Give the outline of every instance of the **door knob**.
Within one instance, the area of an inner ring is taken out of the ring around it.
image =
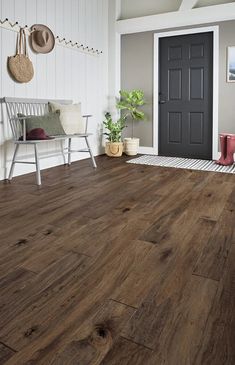
[[[159,104],[165,104],[167,102],[164,100],[159,100]]]

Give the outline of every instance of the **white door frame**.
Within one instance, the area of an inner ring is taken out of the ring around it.
[[[160,38],[191,34],[199,33],[212,32],[213,34],[213,112],[212,116],[213,120],[212,129],[212,158],[217,160],[218,154],[218,105],[219,97],[218,99],[219,91],[219,30],[219,26],[208,26],[210,27],[205,27],[186,29],[174,31],[157,33],[154,34],[154,86],[153,109],[153,147],[154,153],[158,155],[159,149],[158,143],[159,131],[159,102],[158,104],[159,96],[159,42]]]

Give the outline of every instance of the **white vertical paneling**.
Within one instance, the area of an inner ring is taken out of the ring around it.
[[[109,3],[108,5],[109,0],[102,0],[102,21],[103,19],[102,26],[102,32],[103,36],[101,39],[102,44],[101,45],[101,49],[103,49],[105,53],[107,49],[108,51],[108,30],[107,32],[108,26],[108,15]],[[108,91],[108,76],[103,78],[103,84],[104,90],[103,97],[103,108],[107,107]],[[102,73],[103,77],[105,75],[107,70],[108,70],[108,57],[103,57],[103,59],[101,63],[101,67],[103,71]]]
[[[64,96],[65,75],[64,74],[64,53],[65,49],[62,47],[56,47],[55,52],[56,50],[56,92],[55,94],[56,98],[63,98]],[[60,36],[61,37],[63,37],[64,31],[64,19],[63,10],[64,12],[63,0],[56,0],[56,6],[55,10],[56,14],[56,34]]]
[[[38,58],[36,54],[35,53],[31,51],[30,47],[28,47],[29,51],[29,55],[32,62],[34,66],[34,77],[31,82],[26,85],[26,97],[31,98],[37,97],[37,62]],[[37,0],[26,0],[26,7],[25,11],[26,15],[26,24],[30,27],[36,23],[37,23],[37,11],[36,4]]]
[[[51,98],[55,97],[56,93],[56,69],[55,65],[56,61],[56,52],[54,51],[52,52],[51,52],[46,56],[47,60],[47,98]],[[46,5],[47,23],[46,23],[49,28],[55,33],[56,27],[56,14],[55,10],[56,4],[56,0],[47,0]]]
[[[1,107],[0,112],[0,158],[0,176],[5,176],[4,162],[5,158],[4,157],[5,153],[4,140],[5,139],[3,125],[3,110]],[[2,65],[2,47],[0,47],[0,65]],[[0,2],[0,16],[2,19],[2,2]],[[2,45],[2,30],[0,27],[0,41]],[[2,96],[2,82],[0,82],[0,92]],[[2,68],[1,70],[0,69],[2,75]]]
[[[52,53],[46,54],[36,54],[29,49],[29,54],[34,66],[35,76],[29,84],[17,84],[10,77],[7,71],[7,57],[15,53],[16,33],[0,28],[0,64],[1,70],[0,88],[1,96],[32,97],[58,99],[71,99],[76,102],[81,101],[83,114],[90,112],[93,116],[90,129],[96,136],[91,140],[95,154],[100,151],[100,139],[98,134],[103,116],[103,112],[106,108],[108,101],[107,96],[108,74],[108,12],[108,0],[0,0],[0,15],[1,19],[7,18],[11,21],[18,21],[23,27],[26,23],[29,27],[36,23],[47,24],[55,34],[73,41],[77,41],[94,48],[103,50],[104,54],[98,57],[92,56],[60,46],[56,46]],[[0,126],[0,179],[4,178],[5,167],[9,164],[12,156],[13,148],[9,126],[5,115],[0,118],[5,120]],[[59,157],[41,161],[41,167],[47,167],[62,163],[62,159]],[[16,174],[26,173],[33,170],[31,166],[18,165],[16,170]],[[21,149],[21,155],[27,154],[32,159],[30,147]],[[55,143],[47,143],[44,148],[50,151]],[[72,159],[83,158],[87,155],[75,154]],[[76,148],[79,141],[74,141]]]
[[[79,52],[72,52],[71,55],[71,69],[73,73],[71,79],[71,92],[73,96],[74,101],[80,101],[81,97],[79,90],[80,90],[79,84],[80,82],[79,78],[80,72],[79,56]],[[71,37],[72,41],[78,40],[79,38],[79,23],[78,19],[79,11],[79,1],[77,0],[72,0],[71,3],[72,14],[71,15]]]
[[[48,72],[47,67],[47,55],[43,54],[37,54],[37,67],[36,71],[37,85],[37,97],[42,99],[45,95],[46,88],[47,82],[47,76]],[[36,15],[37,23],[40,24],[47,24],[46,5],[46,0],[39,0],[41,1],[36,1]]]
[[[2,44],[1,42],[2,48],[2,54],[1,75],[2,91],[3,95],[14,95],[15,93],[15,83],[9,76],[7,68],[7,58],[15,53],[15,33],[13,33],[5,29],[2,29]],[[14,0],[9,0],[7,1],[3,1],[2,4],[2,17],[3,19],[8,17],[9,19],[9,14],[12,14],[14,17]]]
[[[9,75],[7,68],[7,62],[8,56],[14,55],[15,51],[15,38],[16,40],[15,34],[4,29],[2,29],[2,43],[1,41],[2,49],[2,54],[1,75],[2,91],[3,95],[9,94],[14,96],[15,92],[15,84]],[[8,141],[11,139],[11,135],[10,131],[9,124],[3,123],[3,141],[1,147],[1,163],[2,167],[1,172],[3,174],[2,178],[6,177],[5,176],[5,169],[7,158],[12,152],[12,144]],[[9,17],[9,12],[14,18],[14,0],[10,0],[2,2],[2,19]],[[4,112],[3,119],[5,121],[6,116]]]
[[[14,16],[12,20],[14,21],[18,21],[21,25],[25,26],[26,22],[26,14],[25,10],[26,0],[14,0]],[[14,83],[15,89],[15,95],[16,97],[20,97],[23,93],[24,96],[26,93],[26,84]],[[17,39],[17,36],[14,32],[15,40]]]
[[[86,112],[86,57],[87,57],[84,53],[79,53],[78,64],[78,77],[79,93],[79,97],[82,104],[83,113],[85,114]],[[78,16],[79,32],[79,41],[83,43],[84,44],[86,44],[86,16],[85,1],[87,0],[79,0],[79,12]]]
[[[64,97],[68,98],[68,99],[72,98],[72,92],[71,94],[72,86],[72,73],[71,64],[72,52],[75,52],[70,49],[64,49],[64,74],[65,78],[64,91]],[[66,2],[63,2],[64,26],[63,34],[66,39],[71,40],[72,37],[71,32],[72,34],[72,29],[71,27],[72,23],[71,21],[72,17],[72,13],[71,0],[67,0]]]

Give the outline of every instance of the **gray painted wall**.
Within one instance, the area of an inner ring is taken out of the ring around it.
[[[135,136],[141,139],[141,146],[149,147],[153,146],[153,73],[153,52],[154,32],[141,33],[126,35],[122,35],[121,50],[121,89],[143,89],[148,103],[144,109],[148,117],[146,122],[139,122],[135,124],[134,132]],[[235,133],[235,83],[226,83],[227,53],[227,47],[235,44],[235,21],[220,22],[212,25],[219,25],[220,54],[219,59],[220,70],[219,75],[219,132],[224,131],[230,133]],[[130,135],[130,127],[124,134]]]

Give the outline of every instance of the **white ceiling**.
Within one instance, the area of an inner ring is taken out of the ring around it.
[[[121,0],[121,19],[125,19],[143,16],[158,14],[166,12],[174,11],[178,10],[179,7],[181,3],[181,0]]]
[[[182,0],[121,0],[121,19],[126,19],[157,14],[165,13],[178,10],[181,4]],[[235,0],[198,0],[198,1],[195,7],[201,7],[221,4],[235,2]]]

